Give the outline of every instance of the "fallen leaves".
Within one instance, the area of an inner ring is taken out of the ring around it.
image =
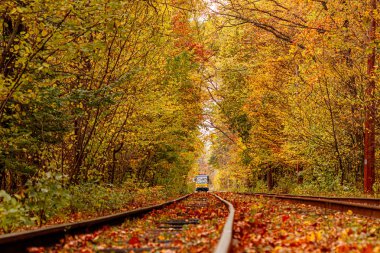
[[[343,213],[302,204],[293,203],[265,198],[228,193],[220,193],[219,195],[229,201],[234,205],[236,211],[235,215],[233,247],[232,252],[342,252],[355,252],[376,253],[380,252],[380,220],[356,216],[350,211]]]

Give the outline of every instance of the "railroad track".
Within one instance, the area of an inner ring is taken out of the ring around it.
[[[123,252],[155,252],[163,250],[182,251],[189,251],[190,247],[204,247],[204,252],[227,253],[231,244],[234,209],[231,204],[217,196],[209,193],[194,193],[182,197],[178,199],[161,204],[86,221],[52,226],[31,231],[8,234],[0,236],[0,248],[2,253],[9,252],[42,252],[46,250],[50,252],[75,252],[87,248],[92,251],[85,252],[112,252],[116,253]]]
[[[359,198],[341,197],[343,198],[335,197],[309,196],[296,195],[280,194],[256,193],[239,193],[242,194],[259,196],[272,198],[291,201],[306,204],[317,206],[327,209],[331,209],[346,212],[350,210],[354,213],[365,216],[375,218],[380,218],[380,199],[374,198]]]
[[[50,252],[76,252],[85,247],[89,247],[93,250],[88,252],[116,253],[133,252],[154,252],[163,251],[188,252],[197,247],[202,247],[202,252],[228,253],[230,247],[233,233],[234,208],[232,204],[211,193],[194,193],[162,204],[85,221],[48,227],[35,230],[4,235],[0,236],[0,252],[26,252],[32,248],[37,252],[42,252],[46,250]],[[240,193],[246,195],[251,195],[290,201],[317,206],[327,209],[333,209],[346,212],[350,209],[353,213],[380,219],[380,212],[379,199],[318,197],[259,193]]]

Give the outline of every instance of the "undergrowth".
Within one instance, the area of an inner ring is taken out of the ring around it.
[[[333,182],[329,185],[321,185],[317,182],[305,182],[300,184],[285,177],[285,178],[279,180],[276,184],[272,190],[268,190],[267,183],[261,180],[257,181],[255,187],[251,188],[248,192],[257,193],[265,193],[286,194],[299,195],[320,196],[343,197],[371,197],[380,198],[380,183],[376,182],[374,185],[374,190],[373,194],[364,194],[362,189],[358,189],[358,188],[352,185],[346,185],[342,186],[337,182]]]
[[[54,223],[55,219],[66,222],[70,219],[81,219],[81,217],[88,217],[99,216],[112,213],[118,211],[132,209],[141,206],[163,201],[166,199],[173,197],[177,194],[173,189],[168,189],[161,186],[157,186],[151,187],[146,184],[138,183],[134,180],[128,180],[123,184],[118,186],[95,183],[87,183],[71,186],[66,186],[66,177],[58,174],[44,173],[35,180],[28,181],[24,190],[18,194],[11,195],[4,191],[0,191],[0,233],[8,233],[22,229],[27,229],[31,227],[41,226],[48,223]]]

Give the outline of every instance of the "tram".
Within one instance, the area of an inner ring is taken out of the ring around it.
[[[210,179],[209,181],[209,176],[205,174],[198,174],[194,179],[195,184],[196,182],[196,191],[206,191],[206,193],[209,189],[209,185]]]

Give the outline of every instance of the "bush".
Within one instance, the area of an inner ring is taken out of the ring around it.
[[[135,203],[154,202],[155,200],[159,200],[164,198],[166,195],[164,192],[164,188],[161,186],[157,186],[153,187],[143,187],[137,190],[133,199],[134,204]]]
[[[373,186],[374,196],[375,197],[377,198],[380,197],[380,180],[378,179],[376,180],[375,181],[375,182]]]
[[[276,193],[283,194],[289,194],[296,184],[296,182],[289,176],[284,176],[280,178],[279,178],[277,182],[277,186],[272,190]]]
[[[253,192],[257,193],[258,192],[267,192],[268,190],[268,188],[266,182],[262,180],[257,180],[254,189],[253,187]]]
[[[107,214],[121,209],[127,207],[131,203],[140,205],[144,205],[161,200],[168,196],[168,192],[161,186],[150,187],[146,184],[141,183],[139,184],[133,180],[126,181],[123,185],[117,187],[112,185],[103,185],[96,183],[87,183],[78,185],[74,185],[67,188],[62,187],[68,179],[60,174],[44,173],[37,179],[27,181],[24,199],[18,195],[12,197],[4,191],[0,191],[0,228],[3,232],[8,233],[21,226],[37,224],[41,226],[51,218],[67,214],[87,213],[93,215],[98,215]]]
[[[37,179],[28,181],[26,185],[27,185],[26,196],[27,194],[26,203],[29,207],[32,216],[34,216],[37,218],[37,222],[40,226],[50,218],[58,214],[62,214],[62,212],[69,204],[70,196],[68,191],[62,187],[62,184],[65,180],[64,176],[57,174],[53,174],[49,172],[48,173],[44,173]]]
[[[100,185],[96,183],[87,183],[70,187],[71,198],[70,201],[70,209],[71,213],[80,212],[94,212],[103,214],[111,211],[120,209],[133,199],[133,186],[129,185],[126,187],[117,188],[111,185]]]
[[[0,190],[0,228],[3,232],[7,233],[12,232],[15,228],[26,225],[34,225],[34,220],[29,217],[28,207],[23,205],[20,200],[21,200],[21,196],[17,195],[16,194],[14,198],[3,190]]]

